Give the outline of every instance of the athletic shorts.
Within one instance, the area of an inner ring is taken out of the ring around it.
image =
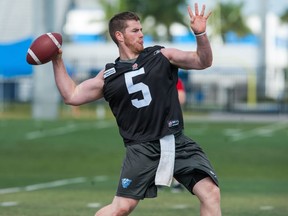
[[[139,144],[129,145],[126,146],[126,156],[123,163],[120,178],[116,195],[122,197],[130,198],[138,200],[146,198],[152,198],[157,197],[157,187],[155,184],[155,176],[159,162],[160,156],[160,141],[153,141]],[[175,136],[175,156],[174,175],[175,179],[186,187],[189,192],[193,194],[192,190],[195,184],[202,179],[210,176],[218,187],[218,182],[216,174],[204,152],[196,142],[181,133]]]

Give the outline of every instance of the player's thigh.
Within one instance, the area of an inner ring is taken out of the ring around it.
[[[146,198],[153,198],[157,196],[157,188],[155,185],[155,174],[159,163],[160,153],[160,144],[158,143],[147,142],[147,143],[133,145],[127,146],[126,151],[126,156],[123,162],[119,181],[116,196],[123,197],[132,198],[136,200],[140,200]]]

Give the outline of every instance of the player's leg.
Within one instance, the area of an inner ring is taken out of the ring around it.
[[[135,208],[139,202],[139,200],[115,196],[111,204],[108,205],[102,208],[97,212],[96,212],[95,216],[125,216],[130,214]]]
[[[218,186],[218,180],[214,170],[210,163],[210,162],[206,155],[198,144],[185,135],[181,135],[176,138],[176,151],[175,170],[174,177],[181,183],[193,194],[197,196],[200,201],[201,216],[221,216],[220,199],[220,190]]]
[[[122,169],[116,194],[111,204],[104,207],[97,212],[95,216],[116,216],[129,215],[137,205],[139,201],[145,198],[153,198],[157,196],[157,188],[154,183],[155,174],[159,161],[156,159],[160,158],[159,154],[160,150],[160,144],[149,142],[144,144],[132,145],[126,147],[126,156],[122,165]]]
[[[220,197],[220,189],[210,177],[206,177],[196,183],[193,188],[192,191],[198,198],[200,202],[200,215],[203,216],[221,216]]]

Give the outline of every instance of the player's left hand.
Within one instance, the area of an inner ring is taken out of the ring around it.
[[[58,49],[58,52],[52,57],[52,61],[54,61],[58,60],[62,58],[62,54],[63,52],[62,48]]]
[[[192,11],[191,7],[189,6],[187,7],[190,18],[190,26],[193,32],[196,34],[202,33],[206,31],[206,23],[208,19],[212,12],[210,11],[206,16],[205,13],[205,7],[206,9],[205,3],[202,7],[202,9],[199,15],[198,3],[195,3],[195,15]]]

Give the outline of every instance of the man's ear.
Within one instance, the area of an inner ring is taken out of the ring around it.
[[[124,40],[124,36],[120,31],[116,31],[115,34],[115,36],[118,42],[123,42]]]

